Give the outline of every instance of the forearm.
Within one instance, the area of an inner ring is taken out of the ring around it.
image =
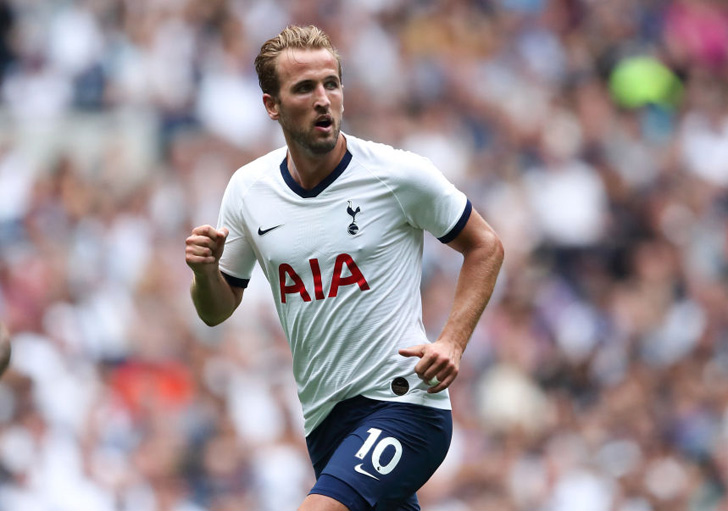
[[[463,230],[448,245],[463,255],[463,262],[459,275],[452,310],[442,332],[436,342],[422,344],[400,349],[398,354],[408,357],[419,357],[420,361],[415,365],[415,372],[429,387],[427,393],[437,393],[449,387],[458,375],[460,361],[466,346],[492,294],[504,255],[503,246],[495,232],[474,209]]]
[[[504,254],[502,245],[496,234],[491,229],[484,236],[481,244],[463,250],[463,262],[459,275],[451,312],[440,336],[441,339],[447,339],[455,344],[463,352],[482,314],[492,295],[503,260]]]
[[[241,300],[243,289],[234,290],[225,280],[218,269],[214,272],[194,274],[190,290],[193,303],[200,318],[209,326],[213,326],[223,322],[234,312]]]

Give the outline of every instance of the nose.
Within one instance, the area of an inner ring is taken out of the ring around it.
[[[331,105],[331,101],[323,84],[317,84],[314,95],[314,107],[326,110]]]

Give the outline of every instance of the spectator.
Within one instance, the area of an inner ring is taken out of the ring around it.
[[[282,144],[274,124],[249,115],[260,111],[251,63],[257,44],[290,23],[319,24],[342,45],[347,123],[367,138],[426,151],[492,220],[508,251],[502,279],[463,361],[452,395],[457,404],[452,456],[421,493],[422,511],[719,510],[728,507],[728,194],[727,10],[719,0],[589,2],[585,0],[285,2],[79,0],[71,3],[0,1],[0,318],[11,334],[14,355],[0,385],[0,508],[36,511],[212,511],[276,509],[301,499],[312,480],[302,442],[289,355],[260,275],[245,293],[252,313],[210,330],[196,320],[188,296],[189,275],[178,251],[191,226],[215,221],[222,188],[235,167]],[[652,55],[680,81],[684,92],[669,107],[618,104],[610,94],[609,79],[618,63],[634,55]],[[425,327],[432,333],[441,327],[458,263],[435,244],[425,244],[423,292]],[[127,383],[148,382],[147,393]]]

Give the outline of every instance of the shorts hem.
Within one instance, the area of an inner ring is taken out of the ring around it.
[[[351,511],[371,511],[373,507],[356,489],[346,482],[330,474],[322,474],[315,486],[311,490],[308,494],[316,494],[326,496],[336,500],[347,507]]]

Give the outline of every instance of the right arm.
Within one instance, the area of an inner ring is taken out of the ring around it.
[[[222,323],[234,312],[241,302],[244,290],[243,288],[232,286],[226,281],[219,269],[219,262],[223,252],[228,230],[224,228],[218,230],[211,226],[205,225],[193,229],[192,233],[186,240],[185,256],[187,265],[191,268],[194,274],[190,290],[193,303],[199,316],[207,325],[212,326]]]

